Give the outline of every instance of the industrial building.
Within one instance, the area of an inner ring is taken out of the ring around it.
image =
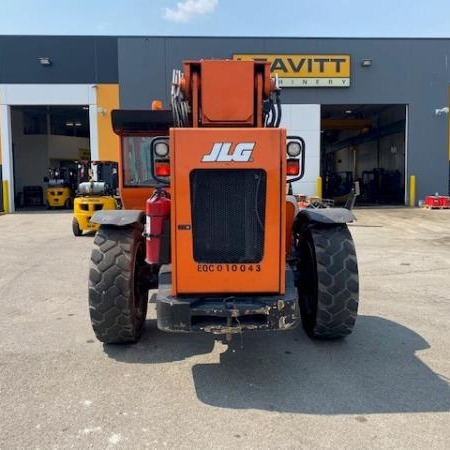
[[[1,36],[0,38],[0,211],[13,212],[23,207],[43,205],[44,179],[49,168],[71,167],[78,159],[117,160],[119,142],[109,123],[112,109],[148,109],[153,99],[161,99],[165,105],[170,105],[170,86],[173,69],[182,69],[182,60],[216,58],[269,60],[282,88],[283,115],[282,124],[290,134],[302,136],[306,142],[306,170],[304,179],[292,186],[295,194],[315,195],[320,180],[324,197],[339,200],[348,194],[353,181],[360,180],[361,189],[360,204],[404,205],[438,192],[447,195],[449,186],[449,131],[450,39],[289,38],[166,37]]]

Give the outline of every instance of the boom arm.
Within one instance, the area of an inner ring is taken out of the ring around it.
[[[279,100],[279,92],[270,76],[270,66],[269,62],[200,60],[202,61],[188,61],[184,63],[184,75],[178,71],[174,71],[172,86],[172,106],[174,117],[174,122],[177,127],[256,127],[271,126],[278,127],[281,119],[281,108]]]

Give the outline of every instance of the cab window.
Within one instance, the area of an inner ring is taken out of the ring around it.
[[[126,136],[122,138],[123,166],[124,186],[155,186],[155,181],[152,176],[151,171],[150,148],[152,137],[134,136]]]

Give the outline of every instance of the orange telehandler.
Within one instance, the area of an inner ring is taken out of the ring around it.
[[[358,304],[358,273],[355,249],[347,224],[355,219],[350,210],[342,208],[299,209],[295,197],[286,193],[291,183],[301,178],[304,172],[305,144],[300,136],[286,136],[286,130],[279,127],[281,116],[280,91],[271,76],[269,63],[254,61],[202,60],[184,62],[184,73],[174,71],[171,96],[171,110],[139,111],[116,110],[112,114],[113,128],[121,137],[120,184],[124,210],[96,212],[91,220],[101,225],[94,241],[89,278],[89,303],[92,325],[98,340],[107,343],[127,343],[139,340],[145,324],[149,289],[156,289],[157,324],[159,329],[174,332],[207,332],[228,340],[236,333],[260,330],[290,330],[301,321],[308,336],[330,340],[351,334],[356,319]]]

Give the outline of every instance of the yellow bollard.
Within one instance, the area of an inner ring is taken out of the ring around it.
[[[8,181],[4,179],[2,188],[3,190],[3,210],[5,213],[9,213],[9,198],[8,185]]]
[[[410,177],[409,188],[409,206],[411,207],[415,207],[416,205],[416,177],[415,175],[411,175]]]
[[[316,186],[316,197],[318,197],[321,201],[322,199],[322,177],[318,176],[320,177],[317,177]]]

